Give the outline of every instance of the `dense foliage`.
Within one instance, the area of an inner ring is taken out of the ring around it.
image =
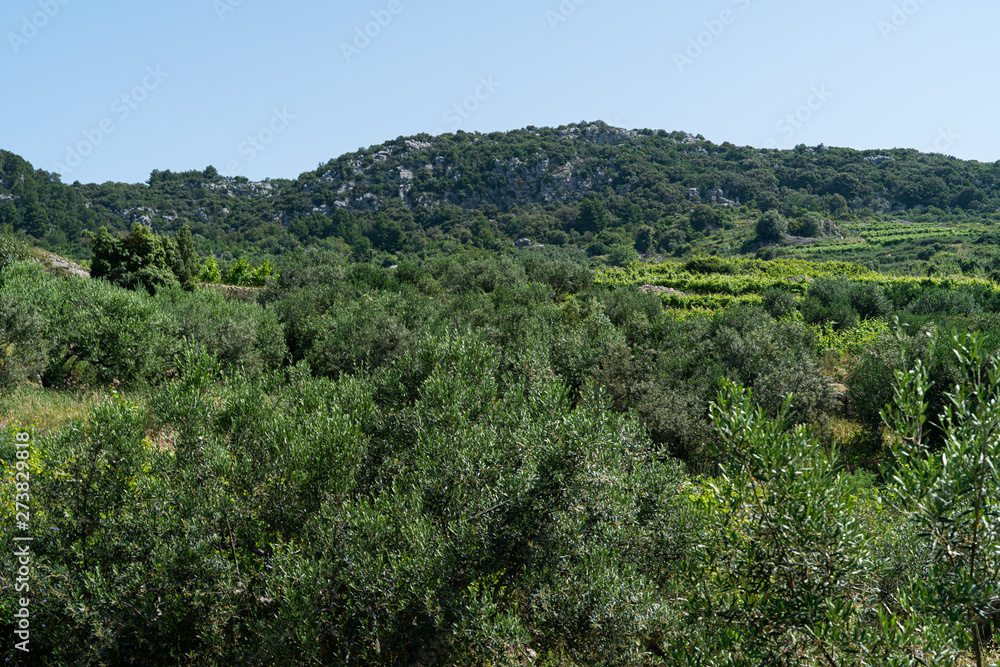
[[[243,177],[222,177],[215,168],[177,173],[154,170],[145,184],[62,184],[59,175],[35,168],[14,154],[0,151],[0,229],[23,234],[31,243],[79,259],[91,259],[90,236],[104,226],[114,235],[127,233],[136,221],[167,237],[176,237],[187,224],[199,255],[215,254],[226,264],[244,257],[254,261],[312,246],[388,266],[410,257],[421,259],[470,247],[494,251],[510,250],[513,240],[579,248],[614,265],[625,265],[638,253],[685,255],[756,251],[754,229],[762,219],[772,222],[758,240],[784,246],[783,252],[859,262],[893,270],[969,273],[985,275],[1000,270],[992,228],[1000,217],[1000,167],[900,149],[875,151],[803,146],[783,151],[719,144],[679,132],[627,131],[597,123],[486,134],[463,133],[402,138],[341,156],[293,179],[249,182]]]
[[[691,135],[583,124],[504,133],[406,137],[334,159],[293,181],[250,182],[215,171],[153,172],[146,184],[73,185],[0,151],[0,458],[4,463],[0,535],[13,536],[17,472],[31,472],[32,654],[9,653],[9,664],[276,665],[952,665],[989,656],[1000,622],[997,452],[1000,430],[1000,311],[997,166],[902,150],[875,152],[822,147],[775,151],[715,144]],[[53,276],[31,258],[46,255],[35,245],[88,261],[92,279]],[[16,556],[0,555],[0,586],[12,590]],[[15,454],[15,433],[32,434],[30,462]],[[54,408],[74,400],[88,407],[67,415]],[[15,600],[0,601],[8,619]]]
[[[459,664],[682,665],[945,664],[977,645],[988,648],[995,614],[996,490],[985,470],[995,463],[996,325],[993,284],[983,280],[891,277],[849,264],[707,258],[591,273],[580,253],[525,250],[515,255],[453,256],[385,268],[324,252],[289,253],[254,299],[242,302],[206,288],[129,291],[106,281],[53,277],[31,262],[13,262],[0,271],[0,379],[13,400],[39,382],[46,393],[116,388],[87,413],[46,430],[15,422],[0,431],[7,489],[13,489],[13,432],[28,428],[35,439],[31,470],[34,579],[33,659],[45,664]],[[677,310],[669,294],[642,293],[639,284],[762,296],[756,301]],[[11,586],[12,555],[6,554],[0,584]],[[10,534],[12,506],[5,502],[1,531]],[[979,331],[971,338],[949,339],[948,330]]]

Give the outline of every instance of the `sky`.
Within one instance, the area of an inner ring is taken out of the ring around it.
[[[0,13],[0,66],[5,95],[0,110],[0,148],[19,154],[38,168],[61,174],[63,182],[145,182],[154,169],[180,171],[215,166],[223,175],[289,179],[343,154],[400,137],[423,133],[502,131],[601,120],[615,126],[687,131],[718,143],[782,148],[822,144],[863,149],[913,148],[992,163],[1000,159],[997,26],[1000,22],[1000,2],[990,1],[898,0],[699,0],[506,0],[502,2],[458,2],[454,0],[283,0],[4,0]]]

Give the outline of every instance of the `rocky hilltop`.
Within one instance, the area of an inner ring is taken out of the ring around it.
[[[687,216],[696,206],[727,207],[752,205],[755,210],[781,209],[788,216],[810,210],[836,216],[852,213],[937,209],[982,217],[1000,210],[1000,163],[986,164],[905,149],[863,151],[823,146],[778,150],[712,143],[701,136],[661,130],[626,130],[598,122],[584,122],[553,128],[532,127],[506,132],[407,136],[337,157],[293,180],[270,179],[260,182],[220,175],[215,168],[177,173],[154,170],[145,184],[63,184],[59,175],[36,169],[18,156],[0,150],[0,227],[22,232],[52,250],[85,258],[88,232],[103,226],[122,232],[136,222],[169,234],[188,223],[206,250],[223,242],[234,249],[266,246],[277,253],[295,245],[286,232],[299,224],[299,240],[372,236],[374,216],[390,210],[439,211],[448,207],[484,213],[488,221],[538,209],[553,215],[591,196],[633,221],[640,219],[655,226],[667,216]],[[534,233],[521,229],[502,232],[513,240]],[[624,199],[640,211],[624,215]],[[417,224],[438,213],[415,215]]]

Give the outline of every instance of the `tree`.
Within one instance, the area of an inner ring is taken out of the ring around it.
[[[848,202],[841,194],[837,193],[826,197],[826,202],[831,214],[831,215],[837,217],[847,214],[849,210]]]
[[[816,212],[810,212],[798,221],[798,236],[813,238],[822,235],[822,218]]]
[[[25,261],[30,259],[30,254],[24,243],[19,239],[10,235],[4,234],[0,236],[0,269],[19,261]]]
[[[897,463],[889,475],[894,479],[899,508],[917,522],[931,558],[929,572],[913,584],[914,605],[936,612],[943,619],[957,619],[968,626],[977,667],[983,667],[982,625],[996,615],[996,603],[1000,598],[1000,585],[995,574],[1000,566],[1000,522],[996,521],[1000,504],[1000,484],[995,466],[1000,454],[1000,364],[985,348],[982,334],[966,333],[953,337],[954,349],[963,376],[948,396],[950,403],[939,418],[944,430],[944,447],[934,452],[929,448],[925,431],[929,369],[918,360],[910,372],[896,371],[897,384],[894,406],[883,412],[883,419],[896,435],[891,449]]]
[[[697,231],[701,231],[714,225],[717,221],[717,216],[716,212],[712,207],[702,204],[698,204],[694,209],[690,217],[691,226]]]
[[[848,664],[835,661],[840,652],[854,649],[849,639],[858,623],[848,583],[851,573],[864,555],[865,541],[859,523],[851,511],[851,501],[845,488],[837,482],[837,450],[827,453],[813,441],[805,426],[790,428],[790,396],[774,418],[755,405],[749,390],[726,381],[709,410],[727,463],[721,469],[721,475],[706,487],[706,502],[717,508],[710,517],[717,525],[708,533],[720,542],[695,549],[697,566],[691,569],[684,611],[700,624],[722,659],[709,664],[751,665]],[[689,647],[677,645],[675,664],[699,664],[684,657]]]
[[[758,221],[756,225],[756,231],[758,240],[766,242],[781,240],[787,232],[788,226],[787,220],[776,210],[770,210],[763,214]]]
[[[41,239],[49,230],[49,215],[45,208],[42,204],[36,202],[29,205],[23,217],[23,225],[27,234],[31,235],[37,239]]]
[[[174,243],[175,251],[171,268],[181,285],[188,289],[193,288],[194,281],[199,271],[199,265],[198,258],[189,226],[184,224]]]
[[[21,216],[15,204],[9,200],[5,200],[0,206],[0,233],[12,233],[20,228],[21,224]]]
[[[603,204],[596,197],[588,196],[581,203],[576,227],[579,231],[596,233],[602,231],[608,223],[608,214]]]
[[[611,247],[608,257],[608,263],[613,266],[625,266],[638,259],[638,255],[634,247],[626,244],[617,244]]]
[[[838,448],[826,449],[805,426],[790,427],[790,395],[775,419],[754,405],[750,391],[726,381],[710,409],[724,462],[717,477],[702,484],[696,500],[709,509],[706,539],[680,567],[685,591],[679,610],[701,637],[682,633],[662,648],[671,664],[694,667],[704,665],[879,665],[912,666],[915,649],[923,659],[919,664],[955,664],[960,654],[953,621],[928,613],[903,592],[891,600],[903,610],[896,614],[877,596],[866,601],[866,571],[872,570],[875,543],[862,518],[871,500],[851,486],[841,469]],[[927,584],[915,580],[917,590]]]
[[[134,223],[129,234],[124,237],[114,237],[103,226],[96,235],[90,234],[93,257],[92,261],[91,276],[95,278],[103,278],[112,283],[128,289],[135,289],[142,287],[154,294],[159,289],[178,285],[178,281],[168,262],[167,245],[163,239],[141,224]]]
[[[392,252],[398,250],[405,233],[402,223],[395,219],[391,218],[388,214],[380,213],[376,218],[368,237],[371,241],[372,245],[381,250]]]
[[[636,233],[634,246],[636,250],[643,253],[655,249],[656,243],[656,233],[654,229],[647,225],[640,226]]]

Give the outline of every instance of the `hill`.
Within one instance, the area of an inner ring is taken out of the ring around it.
[[[233,258],[250,253],[282,254],[301,245],[315,245],[369,259],[375,252],[424,254],[467,246],[503,250],[522,237],[550,244],[589,247],[599,240],[606,249],[622,244],[646,250],[682,255],[704,246],[712,251],[744,249],[740,243],[705,245],[698,233],[716,231],[774,208],[793,220],[811,213],[847,223],[910,221],[991,224],[1000,217],[1000,163],[987,164],[907,149],[875,150],[800,146],[788,151],[714,144],[701,136],[658,130],[625,130],[597,122],[550,128],[528,128],[502,133],[403,137],[338,157],[292,180],[270,179],[260,182],[221,176],[215,168],[177,173],[154,170],[145,184],[63,184],[59,175],[36,169],[17,155],[0,151],[0,227],[30,236],[41,247],[81,260],[89,257],[87,233],[103,227],[125,232],[135,220],[169,235],[186,223],[192,228],[199,251]]]

